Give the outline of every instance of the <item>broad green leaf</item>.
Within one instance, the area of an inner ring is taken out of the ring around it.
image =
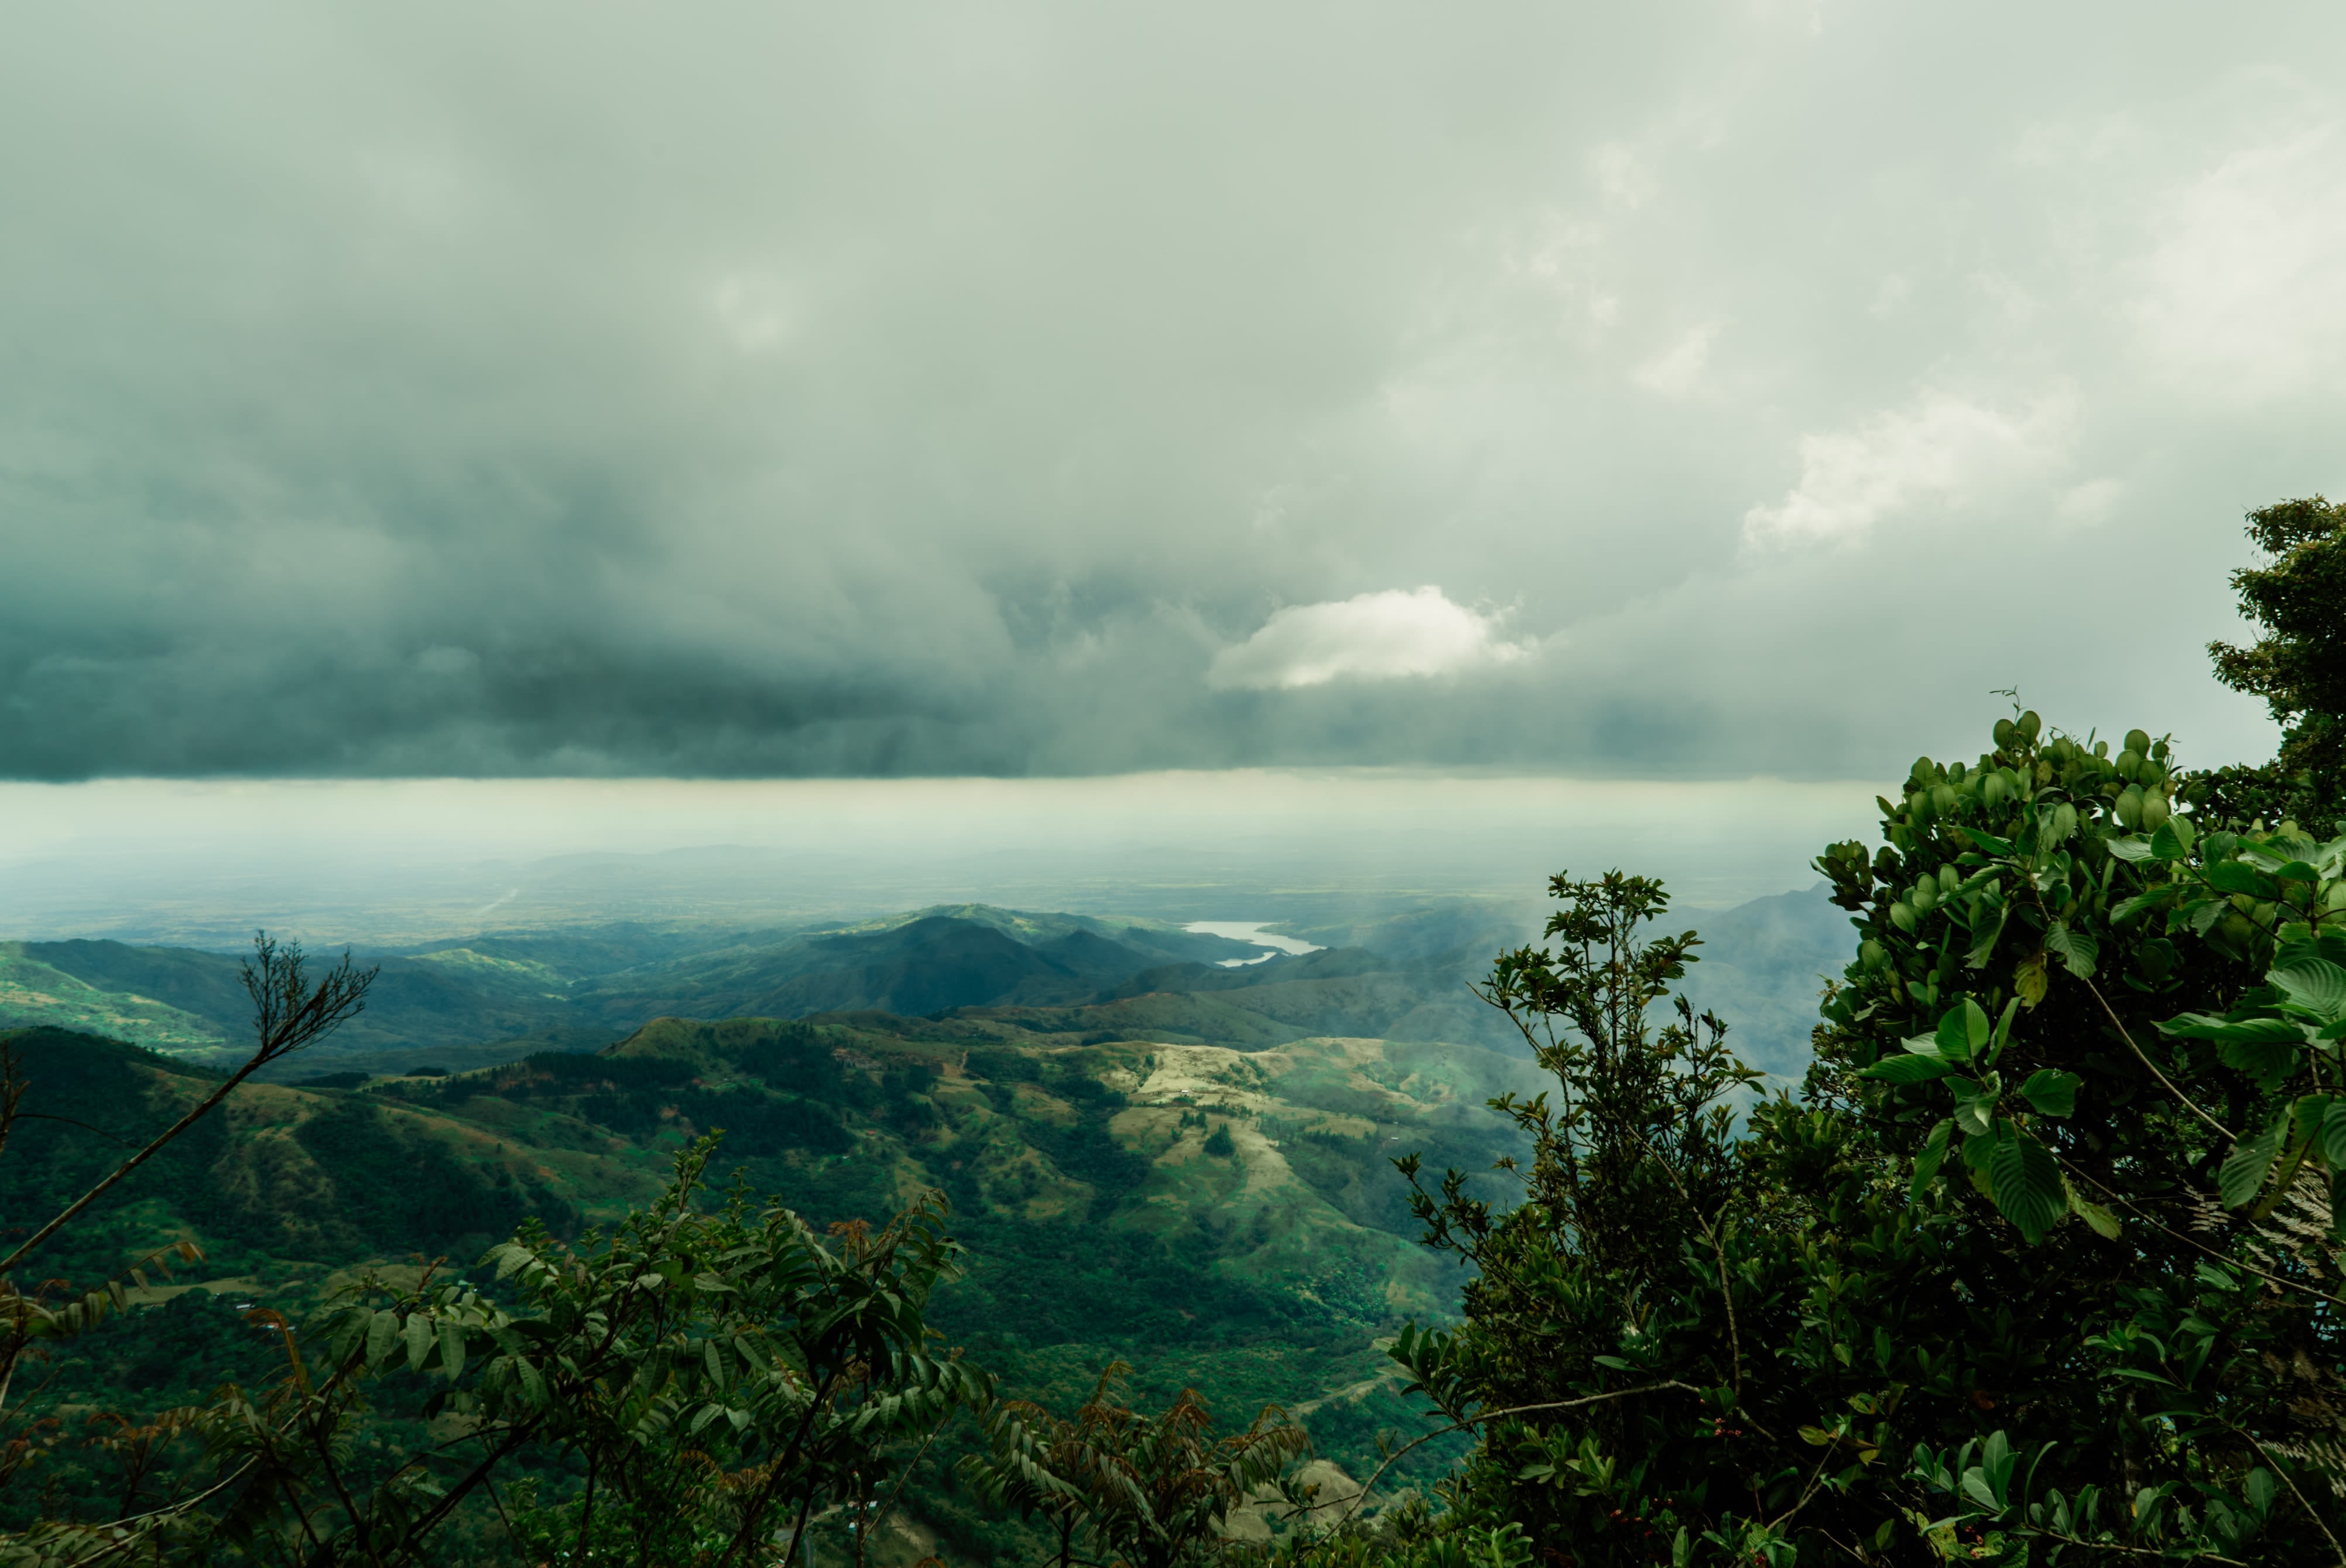
[[[2022,1004],[2022,998],[2017,994],[2008,1000],[1995,1024],[1986,1061],[1992,1065],[1999,1059],[2009,1041],[2011,1027]]]
[[[2140,836],[2113,837],[2105,840],[2106,846],[2114,856],[2122,860],[2132,862],[2147,860],[2152,858],[2154,852],[2150,842]]]
[[[462,1330],[454,1319],[443,1319],[438,1326],[438,1339],[442,1359],[442,1372],[452,1380],[457,1379],[463,1371],[466,1358]]]
[[[2208,884],[2222,892],[2262,898],[2270,896],[2273,891],[2270,880],[2250,866],[2236,860],[2227,860],[2209,865],[2204,870]]]
[[[420,1373],[430,1354],[434,1343],[433,1326],[427,1314],[419,1311],[409,1315],[404,1322],[404,1338],[410,1372]]]
[[[2062,958],[2066,967],[2079,978],[2090,978],[2095,972],[2098,955],[2098,942],[2087,932],[2074,931],[2064,922],[2056,921],[2046,934],[2045,942],[2047,949]]]
[[[1992,1488],[1994,1500],[2000,1509],[2011,1501],[2010,1481],[2019,1457],[2013,1450],[2004,1431],[1999,1429],[1989,1436],[1981,1447],[1981,1467]]]
[[[1859,1076],[1895,1084],[1909,1084],[1931,1081],[1943,1076],[1953,1070],[1950,1064],[1934,1057],[1917,1054],[1903,1054],[1890,1058],[1861,1072]]]
[[[2021,1132],[2008,1120],[1997,1121],[1988,1172],[1992,1196],[1998,1208],[2033,1245],[2040,1241],[2066,1209],[2067,1200],[2057,1163],[2045,1145]]]
[[[1994,1123],[1995,1107],[1998,1098],[1997,1085],[1978,1084],[1967,1079],[1959,1079],[1952,1085],[1957,1101],[1953,1120],[1967,1135],[1975,1137],[1988,1135]]]
[[[2280,945],[2276,962],[2285,964],[2302,957],[2323,958],[2333,963],[2346,964],[2346,934],[2334,924],[2317,938],[2305,921],[2291,921],[2282,926],[2277,934]],[[2331,903],[2346,909],[2346,884],[2341,884],[2331,897]]]
[[[2021,1084],[2020,1093],[2039,1114],[2051,1117],[2066,1117],[2074,1113],[2076,1092],[2082,1083],[2082,1077],[2073,1073],[2047,1068],[2038,1070]]]
[[[2222,1039],[2218,1044],[2218,1056],[2228,1064],[2249,1074],[2269,1093],[2295,1074],[2302,1062],[2301,1033],[2299,1041],[2288,1043],[2268,1040]]]
[[[2266,978],[2287,993],[2292,1002],[2319,1014],[2326,1023],[2346,1018],[2346,969],[2323,958],[2300,955],[2272,968]]]
[[[2325,1165],[2330,1165],[2322,1135],[2323,1125],[2331,1110],[2338,1102],[2331,1095],[2309,1095],[2297,1099],[2291,1108],[2288,1140],[2290,1147],[2310,1146],[2315,1157]]]
[[[2181,1037],[2237,1044],[2302,1044],[2305,1031],[2291,1020],[2269,1016],[2233,1020],[2188,1013],[2157,1025],[2163,1033]]]
[[[2014,852],[2014,846],[2012,840],[1999,837],[1965,826],[1960,830],[1976,848],[1992,855],[2007,856]]]
[[[2286,1109],[2276,1115],[2265,1132],[2239,1143],[2218,1168],[2218,1184],[2219,1199],[2226,1208],[2244,1207],[2256,1196],[2280,1151],[2290,1118]]]
[[[1912,1179],[1910,1185],[1910,1201],[1918,1200],[1938,1172],[1947,1154],[1953,1125],[1952,1118],[1943,1120],[1934,1126],[1916,1157]]]
[[[2038,952],[2023,958],[2015,969],[2015,999],[2032,1008],[2041,1003],[2049,987],[2049,976],[2045,953]]]
[[[374,1312],[368,1326],[364,1358],[371,1367],[380,1367],[392,1354],[398,1339],[399,1320],[396,1313],[388,1309]]]
[[[1986,1044],[1991,1035],[1991,1025],[1986,1014],[1975,1001],[1967,998],[1946,1010],[1939,1021],[1933,1041],[1940,1055],[1948,1062],[1961,1064],[1968,1061]]]
[[[2106,1239],[2117,1239],[2121,1234],[2120,1221],[2109,1210],[2083,1197],[2064,1176],[2064,1187],[2069,1210],[2077,1216],[2098,1235]]]
[[[2113,926],[2124,926],[2144,911],[2169,905],[2176,901],[2176,891],[2171,884],[2125,900],[2115,908],[2110,917]]]
[[[2309,1152],[2313,1127],[2305,1125],[2300,1133],[2297,1126],[2298,1117],[2285,1109],[2282,1118],[2289,1130],[2279,1164],[2270,1182],[2270,1190],[2250,1212],[2251,1220],[2261,1221],[2270,1216],[2284,1198]]]
[[[2153,857],[2163,861],[2179,860],[2188,855],[2193,846],[2194,833],[2188,820],[2180,817],[2171,817],[2151,835],[2149,847]]]
[[[2334,1098],[2323,1118],[2320,1131],[2318,1146],[2326,1164],[2334,1171],[2346,1171],[2346,1095]]]
[[[1967,953],[1967,966],[1973,969],[1984,968],[1990,960],[2009,915],[2009,904],[1997,906],[1983,913],[1973,927],[1973,941]]]

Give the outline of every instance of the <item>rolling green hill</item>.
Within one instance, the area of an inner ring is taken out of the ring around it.
[[[1417,1247],[1391,1156],[1415,1148],[1433,1165],[1485,1170],[1510,1137],[1480,1102],[1500,1089],[1530,1087],[1525,1064],[1488,1051],[1360,1038],[1293,1038],[1260,1050],[1030,1032],[1003,1015],[910,1020],[868,1013],[824,1020],[657,1020],[602,1054],[552,1052],[444,1078],[377,1078],[358,1090],[248,1084],[29,1268],[89,1284],[136,1254],[183,1235],[199,1241],[207,1287],[232,1298],[297,1308],[361,1266],[445,1255],[460,1267],[526,1217],[570,1232],[643,1199],[688,1139],[722,1129],[718,1175],[779,1194],[817,1224],[883,1217],[923,1187],[947,1194],[968,1269],[939,1299],[935,1323],[1015,1392],[1067,1402],[1115,1358],[1132,1363],[1137,1395],[1158,1402],[1194,1386],[1223,1414],[1242,1419],[1265,1401],[1303,1408],[1321,1451],[1344,1465],[1371,1464],[1376,1431],[1415,1424],[1375,1343],[1408,1317],[1440,1316],[1449,1292],[1440,1264]],[[16,1144],[0,1164],[0,1211],[19,1237],[217,1081],[202,1066],[119,1042],[38,1028],[5,1036],[33,1086]],[[1003,1526],[961,1508],[939,1468],[931,1524],[979,1558]],[[76,1375],[106,1377],[103,1356]]]
[[[120,946],[110,943],[62,944],[0,942],[0,1023],[41,1024],[92,1032],[163,1050],[205,1053],[226,1044],[223,1022],[145,993],[161,988],[102,972],[95,978],[49,961],[58,947]],[[123,950],[160,952],[181,950]]]
[[[525,1218],[572,1233],[645,1199],[690,1138],[724,1132],[716,1174],[778,1195],[819,1225],[882,1217],[923,1188],[946,1194],[968,1268],[935,1303],[934,1323],[1013,1392],[1070,1407],[1110,1359],[1130,1363],[1134,1398],[1158,1405],[1193,1387],[1226,1419],[1276,1401],[1301,1413],[1321,1453],[1355,1475],[1372,1464],[1380,1430],[1421,1430],[1376,1344],[1407,1319],[1442,1317],[1455,1283],[1416,1240],[1392,1156],[1467,1170],[1495,1202],[1511,1195],[1490,1167],[1514,1138],[1483,1104],[1494,1093],[1539,1087],[1517,1038],[1467,987],[1515,932],[1485,908],[1428,911],[1308,933],[1323,950],[1257,962],[1259,948],[1164,926],[961,906],[809,932],[724,932],[619,926],[486,935],[391,955],[357,1024],[239,1093],[29,1268],[90,1284],[151,1247],[186,1235],[203,1246],[202,1288],[151,1293],[156,1334],[184,1349],[175,1367],[232,1369],[250,1359],[231,1304],[304,1308],[358,1268],[444,1256],[461,1268]],[[203,1093],[246,1025],[234,955],[76,941],[0,948],[0,1020],[44,1024],[7,1036],[34,1087],[0,1170],[0,1238],[23,1234]],[[1715,917],[1689,991],[1739,1022],[1738,1044],[1773,1072],[1798,1071],[1818,977],[1846,942],[1841,916],[1814,895],[1788,895]],[[185,1376],[157,1382],[138,1330],[126,1322],[77,1348],[41,1397],[142,1401],[194,1397]],[[962,1437],[939,1444],[920,1490],[925,1528],[950,1558],[986,1562],[1020,1550],[1018,1528],[967,1505],[949,1473]],[[1432,1444],[1413,1463],[1430,1475],[1449,1457]]]
[[[515,1147],[476,1126],[376,1097],[249,1083],[22,1267],[30,1277],[60,1276],[92,1285],[134,1256],[184,1235],[199,1240],[212,1276],[264,1278],[298,1292],[332,1271],[372,1257],[397,1259],[420,1251],[467,1254],[533,1215],[566,1227],[641,1197],[652,1179],[584,1146]],[[0,1172],[0,1243],[11,1247],[206,1095],[218,1077],[209,1069],[124,1043],[42,1027],[2,1035],[29,1088]]]

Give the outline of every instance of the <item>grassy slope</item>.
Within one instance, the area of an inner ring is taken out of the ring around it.
[[[1047,1044],[984,1036],[988,1020],[919,1024],[920,1040],[838,1025],[817,1025],[822,1042],[847,1061],[870,1063],[872,1096],[846,1113],[859,1142],[852,1154],[793,1155],[781,1166],[743,1150],[754,1179],[784,1191],[819,1220],[872,1215],[925,1185],[942,1186],[956,1205],[956,1229],[973,1250],[967,1277],[940,1301],[938,1323],[1018,1393],[1070,1407],[1112,1359],[1131,1364],[1136,1396],[1157,1403],[1194,1386],[1225,1419],[1244,1420],[1266,1401],[1302,1409],[1321,1451],[1351,1467],[1368,1463],[1379,1429],[1417,1429],[1375,1344],[1407,1315],[1439,1316],[1454,1288],[1445,1268],[1417,1248],[1391,1156],[1417,1147],[1435,1165],[1481,1170],[1507,1143],[1480,1102],[1503,1087],[1530,1087],[1523,1063],[1470,1049],[1315,1038],[1258,1053],[1132,1041]],[[720,1080],[755,1048],[760,1024],[737,1019],[718,1025],[660,1022],[619,1048],[618,1054],[692,1062],[707,1081]],[[1226,1128],[1234,1150],[1228,1158],[1206,1153],[1207,1139]],[[1448,1456],[1426,1451],[1429,1471]],[[930,1501],[949,1516],[949,1494]]]
[[[289,1289],[366,1259],[401,1259],[420,1250],[467,1257],[532,1213],[561,1225],[637,1200],[651,1189],[651,1179],[582,1144],[525,1146],[476,1124],[372,1097],[249,1083],[23,1267],[25,1274],[95,1283],[133,1255],[184,1236],[199,1241],[215,1275],[258,1278]],[[209,1093],[218,1080],[210,1071],[131,1044],[38,1027],[3,1034],[31,1086],[0,1173],[0,1244],[20,1239]]]
[[[161,1050],[204,1051],[226,1044],[220,1023],[127,986],[116,987],[68,972],[35,955],[44,944],[0,943],[0,1027],[43,1025],[95,1033]]]
[[[444,1254],[463,1262],[530,1212],[568,1229],[651,1192],[673,1151],[699,1132],[727,1128],[722,1176],[737,1171],[820,1222],[881,1217],[923,1187],[948,1193],[970,1266],[938,1303],[938,1324],[1016,1393],[1070,1405],[1112,1359],[1132,1365],[1135,1397],[1156,1403],[1194,1386],[1225,1419],[1242,1420],[1266,1401],[1303,1408],[1322,1451],[1351,1465],[1365,1462],[1378,1428],[1414,1425],[1374,1344],[1406,1316],[1439,1314],[1450,1291],[1443,1269],[1414,1246],[1390,1156],[1423,1147],[1433,1163],[1483,1168],[1503,1144],[1480,1099],[1523,1081],[1523,1064],[1479,1051],[1316,1038],[1250,1054],[1219,1047],[1026,1036],[999,1021],[899,1021],[868,1015],[832,1024],[658,1020],[602,1056],[549,1054],[443,1080],[383,1079],[361,1094],[250,1084],[217,1116],[139,1175],[40,1270],[88,1279],[174,1235],[195,1235],[221,1288],[292,1307],[363,1262]],[[13,1037],[36,1083],[31,1109],[93,1124],[27,1123],[0,1169],[0,1211],[14,1220],[50,1212],[105,1169],[117,1145],[149,1133],[217,1082],[203,1069],[133,1047],[53,1030]],[[926,1512],[971,1556],[1014,1544],[954,1497],[944,1469],[953,1444],[940,1448]],[[1207,1152],[1215,1131],[1228,1130],[1230,1155]]]
[[[1527,1086],[1522,1061],[1468,1046],[1402,1043],[1492,1039],[1495,1018],[1463,991],[1462,917],[1417,920],[1380,960],[1326,931],[1331,952],[1232,972],[1173,931],[975,909],[933,911],[1029,944],[1026,952],[949,933],[1005,973],[1043,959],[1042,987],[1107,974],[1117,945],[1156,966],[1074,1003],[956,1007],[927,1019],[850,1011],[807,1023],[653,1020],[600,1057],[560,1057],[611,1040],[612,1024],[579,1019],[668,1002],[678,1010],[807,971],[801,933],[717,941],[637,930],[481,938],[393,961],[364,1029],[292,1066],[294,1075],[355,1067],[396,1072],[421,1059],[473,1070],[449,1081],[378,1080],[361,1094],[252,1084],[38,1265],[87,1280],[163,1238],[197,1235],[222,1288],[293,1307],[361,1262],[444,1254],[463,1260],[531,1212],[566,1228],[638,1201],[655,1188],[674,1149],[699,1131],[728,1129],[726,1164],[819,1221],[880,1217],[923,1186],[949,1194],[971,1266],[938,1304],[937,1321],[1015,1392],[1072,1405],[1111,1358],[1128,1361],[1141,1402],[1196,1386],[1226,1420],[1273,1400],[1304,1412],[1322,1451],[1364,1463],[1378,1427],[1413,1425],[1373,1345],[1405,1313],[1440,1312],[1454,1281],[1416,1247],[1392,1155],[1423,1149],[1429,1168],[1484,1169],[1506,1141],[1479,1103],[1499,1088]],[[90,1125],[26,1123],[0,1171],[0,1232],[31,1223],[80,1188],[214,1081],[189,1060],[44,1029],[15,1039],[41,1080],[34,1108]],[[0,946],[0,1021],[66,1022],[186,1054],[235,1031],[234,959],[103,942]],[[1741,1037],[1770,1066],[1796,1063],[1810,973],[1847,940],[1802,894],[1733,911],[1697,994],[1726,1004],[1756,991],[1782,1004]],[[957,1555],[985,1561],[1017,1545],[952,1494],[949,1441],[933,1455],[923,1509]],[[917,922],[904,916],[839,934],[876,939],[850,952],[872,957]],[[185,1339],[226,1319],[179,1298],[171,1333]],[[141,1364],[134,1335],[76,1375]]]

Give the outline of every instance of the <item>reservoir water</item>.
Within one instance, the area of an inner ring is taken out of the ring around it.
[[[1240,967],[1266,962],[1281,954],[1300,955],[1323,950],[1321,946],[1295,938],[1265,932],[1262,922],[1242,922],[1201,921],[1189,923],[1184,929],[1190,932],[1214,935],[1260,947],[1265,950],[1254,958],[1219,961],[1219,967]]]

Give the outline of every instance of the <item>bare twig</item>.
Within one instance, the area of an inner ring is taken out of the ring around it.
[[[2163,1223],[2140,1204],[2106,1186],[2056,1152],[2055,1157],[2067,1172],[2086,1182],[2110,1199],[2132,1210],[2153,1227],[2231,1268],[2237,1268],[2279,1286],[2305,1294],[2327,1303],[2346,1307],[2346,1299],[2327,1294],[2307,1284],[2257,1268]]]
[[[2124,1555],[2154,1558],[2165,1563],[2178,1561],[2169,1552],[2161,1549],[2137,1547],[2117,1543],[2091,1541],[2039,1526],[2029,1526],[2028,1533],[2086,1550],[2113,1553]],[[2251,1564],[2210,1552],[2194,1551],[2180,1561],[2190,1563],[2206,1562],[2223,1565],[2227,1568],[2252,1568]]]
[[[1805,1488],[1798,1499],[1787,1512],[1765,1527],[1772,1532],[1779,1529],[1797,1515],[1813,1497],[1839,1441],[1837,1437],[1834,1441],[1827,1444]]]
[[[886,1502],[867,1525],[866,1533],[875,1537],[900,1499],[903,1488],[945,1424],[941,1420],[928,1434],[904,1468]]]
[[[1673,1388],[1701,1396],[1708,1391],[1690,1384],[1671,1380],[1561,1401],[1547,1402],[1483,1411],[1424,1434],[1392,1452],[1351,1499],[1334,1499],[1314,1507],[1334,1507],[1340,1501],[1352,1503],[1343,1518],[1350,1520],[1372,1492],[1377,1481],[1392,1464],[1416,1448],[1438,1437],[1515,1415],[1574,1409]]]
[[[2192,1100],[2161,1071],[2131,1035],[2104,994],[2089,976],[2080,976],[2129,1049],[2173,1098],[2228,1142],[2237,1142],[2237,1135],[2220,1121]]]
[[[70,1117],[44,1113],[20,1113],[11,1119],[24,1121],[54,1121],[74,1126],[126,1147],[136,1147],[132,1141],[109,1133],[102,1129]],[[0,1148],[5,1148],[5,1140],[0,1140]]]
[[[1641,1134],[1638,1140],[1678,1190],[1689,1214],[1696,1219],[1714,1251],[1729,1332],[1734,1385],[1739,1404],[1743,1380],[1739,1335],[1727,1258],[1718,1231],[1696,1204],[1678,1173]]]
[[[365,995],[380,968],[355,971],[350,953],[311,991],[306,985],[302,952],[295,942],[280,946],[264,934],[255,937],[255,959],[243,966],[244,983],[255,1004],[257,1045],[254,1054],[209,1095],[0,1261],[0,1277],[222,1102],[227,1095],[260,1068],[310,1045],[363,1009]],[[23,1092],[11,1073],[0,1081],[0,1108],[12,1115]]]
[[[2288,1474],[2286,1471],[2253,1434],[2241,1428],[2234,1427],[2235,1431],[2253,1447],[2290,1492],[2321,1532],[2339,1559],[2341,1568],[2346,1568],[2346,1548]]]

